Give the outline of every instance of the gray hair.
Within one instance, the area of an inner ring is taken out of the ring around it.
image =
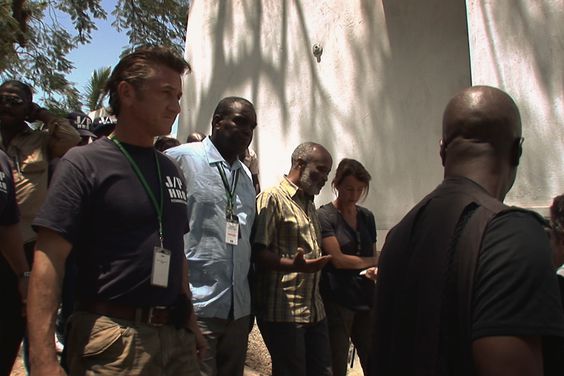
[[[293,168],[300,159],[306,162],[309,162],[314,151],[319,148],[324,149],[322,145],[312,142],[304,142],[296,147],[291,156],[291,163]]]

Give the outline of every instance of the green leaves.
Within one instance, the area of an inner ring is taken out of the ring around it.
[[[94,19],[106,19],[107,15],[106,11],[102,8],[98,0],[68,0],[66,1],[59,1],[55,3],[55,7],[62,12],[67,13],[70,17],[77,33],[76,39],[78,43],[87,43],[91,40],[90,36],[92,31],[97,29]]]
[[[72,62],[67,59],[69,52],[81,45],[91,42],[91,33],[96,29],[96,19],[106,19],[109,10],[103,8],[100,0],[0,0],[0,81],[15,78],[31,84],[36,90],[40,89],[45,95],[43,100],[46,107],[68,111],[81,110],[80,95],[74,84],[67,80],[66,76],[74,67]],[[115,19],[111,25],[119,31],[125,31],[129,38],[129,44],[123,48],[129,50],[144,45],[167,45],[182,53],[184,46],[189,0],[119,0],[111,13]],[[89,109],[95,104],[99,108],[99,87],[88,87],[85,95]],[[61,17],[69,17],[74,29],[69,30],[62,26],[60,21]]]
[[[168,0],[152,1],[154,0],[119,0],[117,5],[112,14],[116,20],[111,24],[118,30],[126,30],[130,41],[130,47],[133,48],[143,45],[165,45],[174,48],[180,53],[182,52],[184,45],[188,12],[188,1]]]
[[[103,107],[103,102],[106,96],[104,89],[106,83],[109,78],[111,71],[111,67],[106,67],[100,68],[93,72],[91,77],[89,81],[85,93],[86,105],[88,111],[94,111],[102,107]]]

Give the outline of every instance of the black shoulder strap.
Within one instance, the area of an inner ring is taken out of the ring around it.
[[[489,201],[478,207],[466,224],[457,242],[453,259],[453,270],[455,274],[456,288],[450,291],[456,291],[450,296],[446,303],[457,307],[453,309],[456,319],[450,316],[451,328],[458,331],[449,338],[449,348],[458,350],[452,352],[451,363],[455,370],[457,375],[474,375],[473,366],[471,333],[472,325],[472,303],[474,287],[474,280],[482,243],[486,229],[491,220],[498,216],[511,211],[526,211],[518,208],[510,208],[498,201]]]
[[[453,269],[456,286],[451,291],[455,292],[454,296],[449,296],[446,303],[454,306],[450,311],[454,315],[449,318],[451,332],[449,349],[458,349],[452,352],[449,358],[451,370],[456,370],[455,374],[470,375],[474,374],[471,342],[472,328],[472,303],[474,280],[481,245],[484,233],[489,222],[497,214],[479,206],[470,218],[457,242],[454,256]]]

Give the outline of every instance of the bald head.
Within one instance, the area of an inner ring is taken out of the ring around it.
[[[521,151],[521,123],[519,111],[515,103],[509,95],[496,88],[485,86],[474,86],[464,90],[451,99],[444,112],[443,119],[443,130],[440,153],[445,170],[445,176],[466,176],[484,185],[497,186],[491,193],[500,198],[505,195],[513,183]]]
[[[475,86],[464,90],[451,99],[445,110],[443,118],[443,142],[447,147],[455,141],[462,140],[467,140],[471,142],[489,144],[497,151],[501,152],[509,150],[516,139],[521,138],[521,124],[519,111],[515,103],[509,95],[496,88],[485,86]]]

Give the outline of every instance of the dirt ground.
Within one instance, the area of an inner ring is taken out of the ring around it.
[[[249,346],[247,354],[246,364],[244,376],[271,376],[270,367],[271,367],[269,354],[265,346],[257,326],[255,325],[249,336]],[[23,362],[20,350],[20,355],[17,360],[10,376],[27,376],[23,366]],[[362,376],[363,374],[358,358],[355,358],[354,367],[348,371],[348,376]]]
[[[244,376],[271,376],[271,371],[270,373],[271,365],[270,356],[261,336],[257,326],[255,325],[249,336],[249,345],[247,353],[246,367]],[[355,356],[354,367],[348,371],[347,376],[362,376],[363,374],[358,357]]]

